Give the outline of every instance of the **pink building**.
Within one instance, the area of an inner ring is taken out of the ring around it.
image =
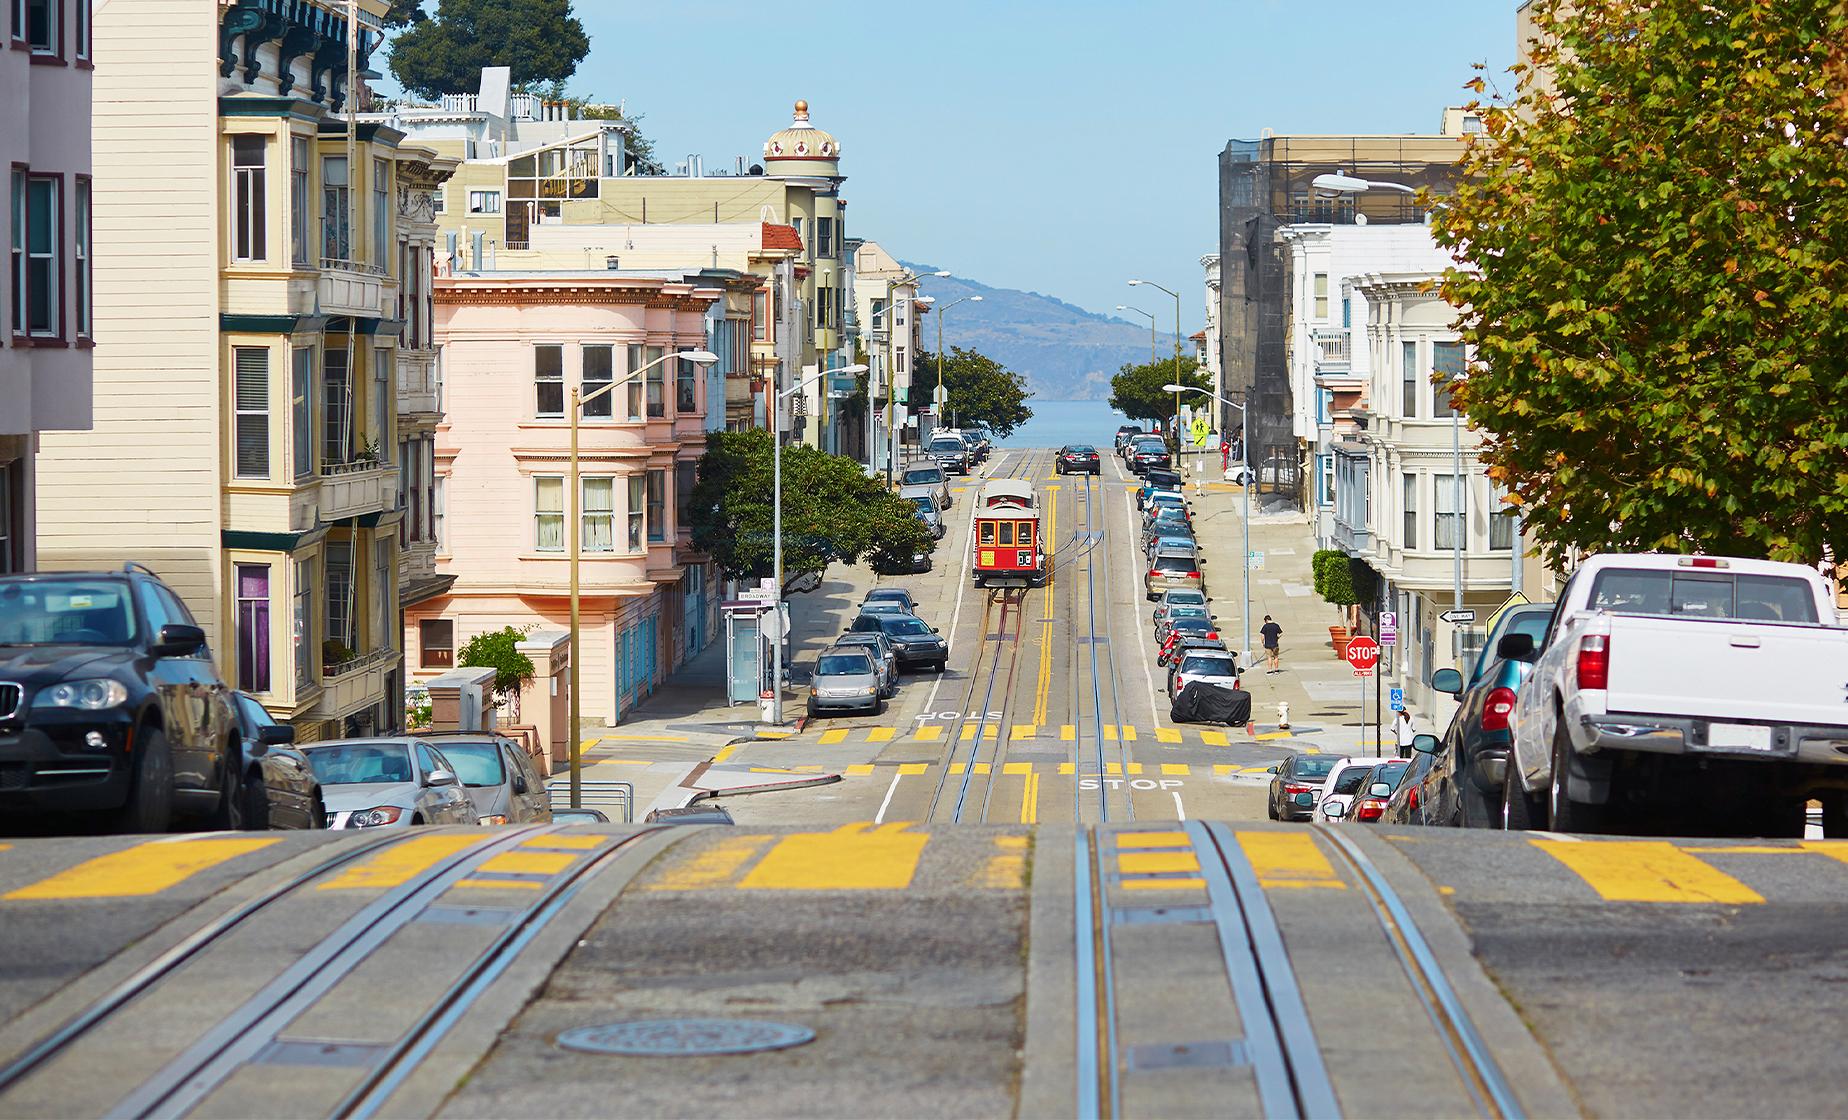
[[[626,384],[623,378],[671,351],[708,348],[708,317],[723,319],[728,302],[748,308],[754,278],[724,274],[686,279],[598,272],[489,272],[440,277],[434,290],[436,339],[442,348],[443,421],[437,426],[435,515],[438,532],[437,571],[457,577],[448,593],[405,609],[407,662],[414,680],[449,671],[469,637],[510,625],[562,631],[568,627],[567,487],[570,431],[566,411],[573,387],[586,394],[614,380],[617,389],[585,406],[580,426],[582,715],[613,723],[712,636],[719,591],[716,567],[692,550],[683,512],[704,447],[709,395],[722,425],[724,383],[693,364],[669,360]]]

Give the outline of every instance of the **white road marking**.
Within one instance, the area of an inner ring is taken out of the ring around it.
[[[1541,830],[1530,830],[1529,835],[1537,836],[1560,842],[1582,842],[1582,837]]]
[[[1171,795],[1174,802],[1177,820],[1184,821],[1187,819],[1182,802],[1181,793],[1172,791]]]
[[[969,575],[973,549],[966,534],[962,549],[964,558],[958,584],[954,589],[955,603],[949,633],[948,642],[956,642],[957,630],[966,590],[969,586]],[[939,689],[946,674],[940,671],[936,676],[927,697],[925,711],[936,712],[936,702]],[[972,497],[968,504],[967,514],[969,534],[973,535],[973,521],[978,501]]]
[[[1151,664],[1154,658],[1146,653],[1139,658],[1144,669],[1151,699],[1151,717],[1158,729],[1163,726],[1159,713],[1161,701],[1154,682]],[[1133,492],[1125,492],[1126,530],[1131,540],[1137,539],[1133,498]],[[1141,612],[1146,604],[1146,593],[1135,600],[1132,612],[1135,616],[1138,645],[1142,645],[1143,629]],[[1143,645],[1144,650],[1150,649],[1153,645]],[[1148,641],[1153,644],[1153,636],[1151,632]],[[1135,575],[1132,568],[1132,580]]]
[[[883,824],[886,813],[892,800],[897,786],[904,775],[901,771],[895,774],[875,818],[875,824]]]

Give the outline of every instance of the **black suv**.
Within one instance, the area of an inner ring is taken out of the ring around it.
[[[60,572],[0,577],[0,812],[100,810],[120,832],[163,832],[177,813],[203,818],[216,827],[231,827],[239,817],[241,738],[229,689],[215,669],[204,634],[177,595],[150,571],[132,563],[119,572]]]

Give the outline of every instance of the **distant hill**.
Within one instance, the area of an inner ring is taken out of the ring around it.
[[[983,301],[960,304],[944,323],[944,345],[976,349],[1024,376],[1035,397],[1052,400],[1108,399],[1110,380],[1124,363],[1149,360],[1149,331],[1143,318],[1125,311],[1126,319],[1096,314],[1042,293],[992,287],[961,277],[926,279],[922,290],[943,306],[969,295],[982,295]],[[1173,334],[1160,331],[1156,337],[1157,356],[1173,356]],[[924,347],[936,349],[936,325],[928,315],[923,320]],[[939,266],[904,262],[906,267],[919,272],[935,271]],[[1162,314],[1159,305],[1149,310]]]

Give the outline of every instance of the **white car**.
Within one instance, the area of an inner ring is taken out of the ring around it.
[[[398,828],[445,824],[476,825],[480,817],[456,770],[439,749],[419,738],[379,738],[319,742],[301,748],[321,785],[329,829]]]
[[[1312,814],[1313,821],[1326,823],[1344,820],[1364,778],[1382,760],[1373,758],[1348,758],[1340,761],[1329,773],[1316,794],[1316,806]],[[1340,811],[1332,813],[1328,810],[1337,807]]]
[[[1179,694],[1189,683],[1202,682],[1233,690],[1240,689],[1240,680],[1234,656],[1230,653],[1214,649],[1200,649],[1183,654],[1170,674],[1168,692],[1171,699]]]

